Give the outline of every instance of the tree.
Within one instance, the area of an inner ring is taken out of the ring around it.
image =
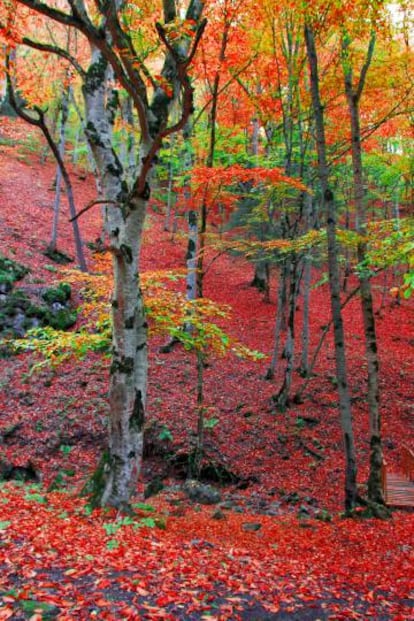
[[[165,0],[155,7],[158,15],[163,15],[164,24],[157,22],[155,28],[149,26],[142,15],[153,15],[154,7],[140,6],[140,11],[131,10],[131,6],[114,1],[91,3],[81,0],[70,0],[68,12],[40,0],[17,0],[17,7],[23,5],[44,18],[45,22],[75,29],[90,46],[89,63],[86,70],[73,51],[67,52],[54,41],[24,37],[21,42],[49,54],[56,54],[70,62],[82,78],[86,123],[86,134],[100,173],[105,211],[105,227],[108,247],[112,253],[114,286],[112,301],[112,358],[109,395],[110,408],[108,445],[91,483],[92,502],[97,505],[126,506],[135,488],[142,460],[143,435],[147,382],[147,329],[142,296],[139,286],[139,259],[141,240],[147,205],[151,192],[151,173],[163,139],[184,127],[193,107],[193,92],[188,71],[206,23],[200,20],[204,5],[203,0],[190,0],[184,20],[179,20],[175,0]],[[114,101],[108,96],[108,87],[115,86],[124,88],[132,99],[140,127],[140,142],[135,176],[130,182],[113,144],[112,130]],[[149,50],[140,44],[143,37],[135,36],[136,32],[151,40],[158,53],[158,64],[162,51],[164,58],[160,75],[154,78],[147,66]],[[181,96],[181,117],[173,125],[169,125],[169,111]]]
[[[328,247],[328,264],[331,306],[334,329],[334,334],[336,373],[338,384],[339,405],[344,443],[345,457],[345,510],[348,514],[355,507],[357,499],[357,466],[352,421],[351,403],[347,376],[345,340],[341,308],[339,272],[337,253],[336,224],[336,215],[334,195],[329,183],[329,169],[326,152],[326,143],[324,117],[324,109],[320,94],[318,66],[318,60],[312,23],[309,19],[305,24],[305,37],[309,68],[311,93],[315,125],[319,180],[322,193],[322,202],[325,209]]]
[[[349,52],[350,42],[350,37],[348,33],[344,34],[342,41],[343,68],[345,92],[349,110],[351,133],[351,149],[353,173],[353,188],[356,213],[357,231],[360,236],[357,248],[357,256],[359,264],[359,275],[361,295],[361,305],[365,338],[365,342],[368,371],[368,383],[367,396],[370,418],[370,473],[368,483],[368,499],[375,503],[384,504],[381,479],[383,460],[381,441],[381,431],[379,405],[379,385],[378,378],[379,364],[372,291],[370,279],[370,272],[367,265],[366,212],[362,157],[360,118],[360,101],[364,88],[367,75],[373,55],[376,38],[375,31],[372,31],[364,62],[357,81],[355,85],[351,57]]]

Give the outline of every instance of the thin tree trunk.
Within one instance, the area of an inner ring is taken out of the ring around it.
[[[269,303],[270,299],[270,271],[269,262],[265,260],[258,260],[255,264],[254,276],[251,285],[264,294],[264,301]]]
[[[57,167],[55,183],[55,196],[53,210],[54,215],[52,225],[51,239],[49,245],[49,249],[51,252],[55,252],[57,248],[58,226],[60,210],[61,189],[62,173],[59,164]],[[60,157],[61,157],[63,161],[65,149],[65,138],[66,126],[69,114],[69,95],[67,87],[62,93],[61,106],[60,105],[61,113],[58,149]]]
[[[88,162],[93,174],[98,195],[98,196],[102,196],[102,185],[100,175],[88,140],[86,140],[87,154]],[[69,94],[76,112],[83,133],[86,137],[86,125],[81,111],[77,102],[72,88],[70,88]]]
[[[309,369],[309,351],[310,329],[310,302],[312,271],[312,260],[311,251],[310,249],[304,258],[303,292],[303,314],[302,337],[302,346],[300,371],[303,376],[307,376]],[[306,210],[306,230],[309,231],[311,227],[312,199],[312,195],[308,194],[305,198],[306,204],[305,208]]]
[[[164,231],[170,231],[170,225],[175,204],[175,194],[173,193],[174,167],[173,163],[174,153],[175,135],[171,137],[170,146],[170,158],[168,164],[168,174],[167,197],[167,207],[164,226]]]
[[[195,300],[197,296],[197,280],[196,276],[197,268],[197,249],[198,237],[197,214],[196,210],[190,210],[188,213],[188,242],[186,258],[187,275],[186,276],[186,296],[188,300]]]
[[[345,512],[350,513],[356,505],[358,495],[357,490],[357,467],[352,418],[351,403],[348,384],[346,358],[345,341],[341,308],[340,291],[340,278],[337,254],[336,223],[336,212],[333,192],[329,185],[329,170],[327,160],[323,104],[320,97],[318,69],[318,62],[313,30],[310,24],[306,22],[305,29],[305,38],[310,75],[310,85],[316,132],[316,142],[318,158],[318,173],[321,186],[323,203],[325,209],[327,225],[328,259],[329,280],[331,307],[334,326],[334,335],[336,374],[338,385],[339,406],[344,444],[345,458]]]
[[[199,479],[201,471],[204,452],[204,396],[203,391],[204,381],[204,357],[201,351],[196,351],[197,361],[197,428],[196,445],[189,465],[188,474],[190,479]]]
[[[205,193],[202,202],[199,219],[199,243],[197,263],[197,297],[203,297],[204,259],[206,241],[207,221],[208,210],[207,205],[207,193]],[[210,128],[209,145],[206,165],[209,169],[214,167],[214,162],[216,143],[216,126],[218,106],[220,79],[220,72],[217,70],[215,75],[212,89],[211,100]],[[231,22],[226,20],[223,31],[219,56],[219,64],[225,60]]]
[[[280,340],[282,328],[286,311],[287,293],[288,264],[289,260],[284,260],[280,270],[279,281],[277,292],[277,298],[276,313],[274,335],[274,345],[272,355],[271,362],[267,371],[265,378],[269,380],[274,379],[278,363],[280,351]]]
[[[369,271],[365,267],[367,250],[366,235],[366,215],[363,173],[359,107],[360,98],[364,87],[366,75],[372,59],[375,42],[375,34],[372,34],[363,68],[355,90],[353,83],[352,70],[348,56],[348,39],[343,39],[343,63],[345,90],[350,115],[354,196],[356,211],[357,230],[360,235],[360,240],[357,247],[357,256],[360,267],[359,276],[361,295],[361,303],[365,340],[365,346],[368,372],[367,381],[368,385],[367,396],[370,419],[370,469],[368,481],[368,497],[370,501],[380,504],[384,504],[381,475],[383,462],[381,435],[381,426],[379,404],[379,388],[378,377],[379,365],[372,291]]]
[[[295,396],[295,402],[300,403],[302,402],[302,396],[308,385],[311,378],[314,367],[318,356],[326,337],[328,334],[333,323],[332,317],[328,323],[323,329],[320,339],[314,351],[308,370],[307,376],[304,382],[298,391]],[[348,303],[360,290],[360,286],[359,285],[352,290],[341,304],[341,311]]]
[[[64,161],[60,154],[59,149],[54,140],[46,124],[43,111],[38,108],[34,108],[34,111],[37,115],[37,119],[22,109],[17,103],[13,89],[11,89],[12,104],[18,115],[27,122],[40,128],[57,162],[65,184],[69,205],[69,210],[71,218],[74,235],[77,258],[81,271],[87,271],[86,261],[84,256],[81,237],[78,223],[71,182],[70,177],[65,166]],[[8,63],[7,57],[5,62]]]
[[[292,379],[294,368],[295,344],[295,311],[297,295],[298,262],[296,257],[292,257],[290,261],[290,275],[289,282],[288,311],[287,334],[284,352],[286,360],[286,364],[284,377],[282,385],[278,393],[273,398],[274,402],[281,411],[284,411],[289,404]]]

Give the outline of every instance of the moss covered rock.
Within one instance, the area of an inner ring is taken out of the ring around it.
[[[64,304],[70,299],[71,295],[71,288],[68,283],[62,282],[56,287],[47,289],[42,295],[43,299],[49,304],[57,303]]]
[[[66,330],[73,326],[76,322],[77,318],[77,312],[68,308],[64,307],[57,310],[56,311],[52,310],[47,311],[45,318],[46,323],[52,327],[57,330]]]
[[[22,279],[30,270],[26,267],[8,258],[1,254],[0,255],[0,282],[8,282],[13,284],[15,282]]]
[[[15,337],[22,337],[29,329],[39,326],[43,327],[49,325],[58,330],[66,330],[73,326],[77,319],[77,312],[69,307],[69,302],[71,295],[71,288],[68,283],[62,282],[57,286],[43,290],[38,288],[35,292],[30,288],[12,288],[0,295],[0,332],[2,336]],[[10,282],[14,283],[11,279],[15,276],[10,276]]]

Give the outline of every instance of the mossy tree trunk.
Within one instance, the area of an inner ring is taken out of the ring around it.
[[[206,22],[199,22],[204,5],[203,0],[189,0],[186,19],[193,23],[193,37],[177,37],[171,40],[163,24],[156,23],[157,33],[165,49],[164,64],[160,74],[171,89],[165,89],[154,80],[149,80],[148,69],[140,63],[140,56],[134,48],[134,38],[123,18],[123,4],[115,0],[96,4],[92,18],[84,1],[70,2],[69,13],[36,0],[17,0],[42,15],[47,22],[57,22],[68,28],[74,28],[89,40],[91,51],[90,63],[86,71],[75,57],[52,42],[43,43],[25,38],[24,43],[48,53],[57,54],[69,61],[82,78],[86,123],[85,130],[99,173],[105,205],[105,227],[108,247],[112,254],[114,282],[112,305],[113,347],[109,395],[110,406],[108,447],[91,483],[90,491],[95,505],[110,505],[121,508],[126,506],[135,488],[141,465],[148,365],[146,326],[142,296],[139,287],[139,254],[147,203],[150,196],[152,169],[163,140],[184,127],[193,110],[193,91],[188,74],[188,68],[194,56]],[[115,149],[112,133],[114,115],[118,113],[119,99],[106,82],[111,74],[132,98],[141,131],[137,170],[132,180],[128,176]],[[174,22],[178,16],[175,0],[163,0],[159,7],[163,11],[165,23]],[[181,115],[179,120],[169,125],[170,111],[179,99]]]
[[[107,86],[108,64],[99,49],[93,48],[92,60],[85,78],[83,87],[86,115],[86,135],[101,174],[103,192],[108,203],[105,209],[105,230],[108,247],[112,255],[114,280],[112,300],[112,362],[110,370],[109,402],[110,406],[108,449],[106,455],[106,462],[100,472],[100,476],[92,493],[96,504],[120,506],[126,506],[135,487],[141,464],[148,366],[146,325],[143,301],[139,285],[139,255],[147,201],[144,197],[128,193],[124,177],[124,169],[112,145],[113,110],[108,107]],[[145,144],[141,148],[141,157],[145,157]]]

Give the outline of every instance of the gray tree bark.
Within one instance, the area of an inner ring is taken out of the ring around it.
[[[56,171],[55,188],[55,196],[53,208],[53,216],[51,238],[49,245],[50,251],[55,252],[57,248],[58,227],[60,210],[61,189],[62,173],[59,164]],[[61,113],[59,133],[59,137],[58,150],[61,158],[64,159],[66,126],[69,114],[69,94],[68,89],[65,89],[62,94],[61,107]]]
[[[311,24],[305,23],[305,37],[310,76],[310,86],[316,133],[316,143],[318,158],[318,172],[322,193],[323,204],[325,209],[327,226],[329,282],[330,290],[331,309],[334,326],[334,335],[336,374],[338,386],[339,405],[345,453],[345,512],[350,513],[356,504],[358,495],[357,490],[357,465],[353,429],[352,415],[347,373],[345,341],[341,308],[340,289],[340,279],[337,255],[336,224],[336,213],[334,196],[329,184],[329,169],[327,159],[323,104],[320,95],[318,68],[318,61],[313,30]]]
[[[349,57],[349,44],[348,37],[344,37],[342,44],[345,91],[348,105],[351,130],[351,148],[353,175],[353,188],[356,213],[356,228],[361,237],[357,247],[357,256],[359,264],[359,277],[361,296],[361,304],[365,341],[365,347],[368,371],[367,376],[367,396],[370,420],[370,469],[368,481],[368,497],[370,501],[379,504],[384,504],[381,475],[383,463],[383,458],[381,436],[381,424],[379,404],[379,384],[378,380],[379,364],[374,310],[370,274],[365,266],[367,250],[366,235],[366,214],[362,154],[359,102],[365,85],[366,77],[373,55],[376,35],[372,33],[363,67],[356,88],[353,83],[353,72]]]
[[[120,3],[110,0],[103,4],[98,2],[95,7],[97,13],[92,21],[84,0],[71,0],[69,13],[37,0],[17,0],[52,20],[80,31],[87,37],[91,47],[91,62],[86,72],[75,59],[53,44],[43,44],[25,39],[25,43],[51,53],[59,54],[71,62],[82,77],[86,116],[86,134],[100,173],[103,195],[105,202],[105,229],[113,259],[114,288],[112,302],[113,357],[110,372],[109,401],[110,405],[108,447],[88,488],[92,495],[92,504],[125,507],[135,489],[141,466],[148,368],[146,324],[142,296],[139,287],[139,256],[147,203],[150,196],[152,170],[155,158],[164,138],[183,128],[193,108],[193,92],[187,72],[206,22],[199,23],[204,4],[203,0],[190,0],[185,18],[195,22],[193,39],[181,38],[170,41],[164,26],[156,24],[158,35],[165,48],[165,58],[161,75],[171,86],[171,93],[167,93],[153,78],[151,86],[151,99],[146,82],[149,78],[147,69],[139,62],[130,33],[123,26]],[[112,143],[111,110],[108,103],[107,79],[109,71],[113,73],[133,100],[140,126],[139,167],[133,180],[128,184],[124,169]],[[162,0],[165,23],[174,21],[177,16],[175,0]],[[168,126],[170,110],[181,95],[181,118],[174,125]]]

